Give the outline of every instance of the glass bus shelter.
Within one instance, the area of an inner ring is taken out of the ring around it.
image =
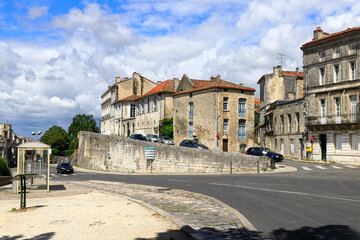
[[[50,156],[51,148],[49,145],[39,142],[28,142],[17,146],[17,152],[18,150],[17,159],[17,174],[35,174],[33,179],[27,181],[31,181],[31,185],[35,180],[35,184],[38,185],[38,189],[46,186],[47,191],[49,191],[49,183],[50,161]],[[20,184],[17,182],[17,193],[19,190]]]

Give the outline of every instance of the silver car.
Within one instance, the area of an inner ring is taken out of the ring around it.
[[[153,134],[148,134],[145,136],[146,140],[146,141],[157,142],[158,142],[159,138],[157,135]]]
[[[174,145],[173,139],[170,139],[172,138],[165,136],[163,136],[159,138],[159,142],[170,145]]]

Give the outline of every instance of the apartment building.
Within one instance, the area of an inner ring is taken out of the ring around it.
[[[313,139],[311,157],[315,160],[354,163],[360,163],[360,154],[359,150],[360,136],[360,117],[359,115],[360,79],[359,65],[360,55],[359,49],[360,45],[360,27],[353,28],[349,28],[343,31],[331,34],[324,32],[319,26],[314,32],[314,36],[313,40],[302,45],[301,49],[303,52],[303,65],[305,76],[305,99],[304,110],[308,115],[305,123],[308,139],[308,144],[310,144],[310,135]]]
[[[131,78],[126,77],[124,78],[116,77],[114,84],[108,87],[108,89],[101,96],[102,101],[101,106],[102,111],[101,126],[101,133],[104,134],[122,136],[128,136],[135,131],[135,99],[154,88],[157,84],[142,76],[138,73],[134,72]]]
[[[298,68],[294,71],[284,71],[280,65],[273,68],[273,73],[263,75],[258,82],[260,86],[260,120],[259,127],[262,132],[260,135],[260,142],[267,147],[277,152],[279,152],[288,158],[304,159],[304,137],[305,125],[303,109],[304,96],[303,87],[304,81],[303,72],[299,72]]]
[[[210,78],[210,80],[201,80],[191,79],[185,74],[184,74],[173,96],[174,115],[174,139],[175,145],[179,145],[182,140],[196,138],[212,150],[235,152],[245,151],[248,147],[254,146],[254,89],[220,79],[220,76]]]

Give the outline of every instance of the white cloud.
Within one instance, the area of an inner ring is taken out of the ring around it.
[[[6,39],[0,42],[0,121],[11,120],[27,131],[35,127],[42,128],[30,130],[45,130],[55,124],[59,125],[66,129],[74,115],[80,113],[92,114],[96,118],[101,117],[100,96],[114,80],[116,76],[131,76],[134,70],[154,81],[180,77],[185,73],[191,78],[208,79],[212,75],[220,74],[223,79],[239,83],[258,89],[257,82],[262,75],[271,72],[273,67],[278,64],[278,53],[285,54],[283,69],[291,70],[302,66],[302,53],[299,47],[312,39],[312,31],[319,25],[325,31],[331,33],[351,27],[360,25],[360,4],[356,1],[295,0],[253,1],[240,1],[236,0],[216,1],[184,0],[186,1],[131,1],[119,7],[119,12],[115,9],[107,9],[98,4],[85,4],[83,9],[75,8],[69,10],[66,14],[55,16],[51,21],[51,37],[56,36],[56,40],[47,39],[43,36],[37,41]],[[45,15],[33,14],[34,19]],[[52,9],[48,8],[46,14]]]
[[[49,8],[45,6],[40,6],[42,7],[32,7],[28,9],[28,17],[32,20],[36,19],[40,17],[46,16],[48,14],[48,10]]]

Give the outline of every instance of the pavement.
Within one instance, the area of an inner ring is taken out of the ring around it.
[[[11,184],[0,187],[0,240],[31,239],[95,239],[99,240],[106,239],[179,239],[183,240],[198,239],[279,239],[275,236],[267,236],[259,235],[257,230],[241,213],[216,199],[200,194],[181,190],[116,182],[99,181],[73,182],[59,182],[51,180],[50,193],[36,189],[36,183],[28,189],[26,210],[19,210],[20,195],[11,194]],[[277,169],[269,170],[264,174],[279,172],[294,171],[294,168],[278,164]],[[75,168],[75,172],[90,171],[80,168]]]

